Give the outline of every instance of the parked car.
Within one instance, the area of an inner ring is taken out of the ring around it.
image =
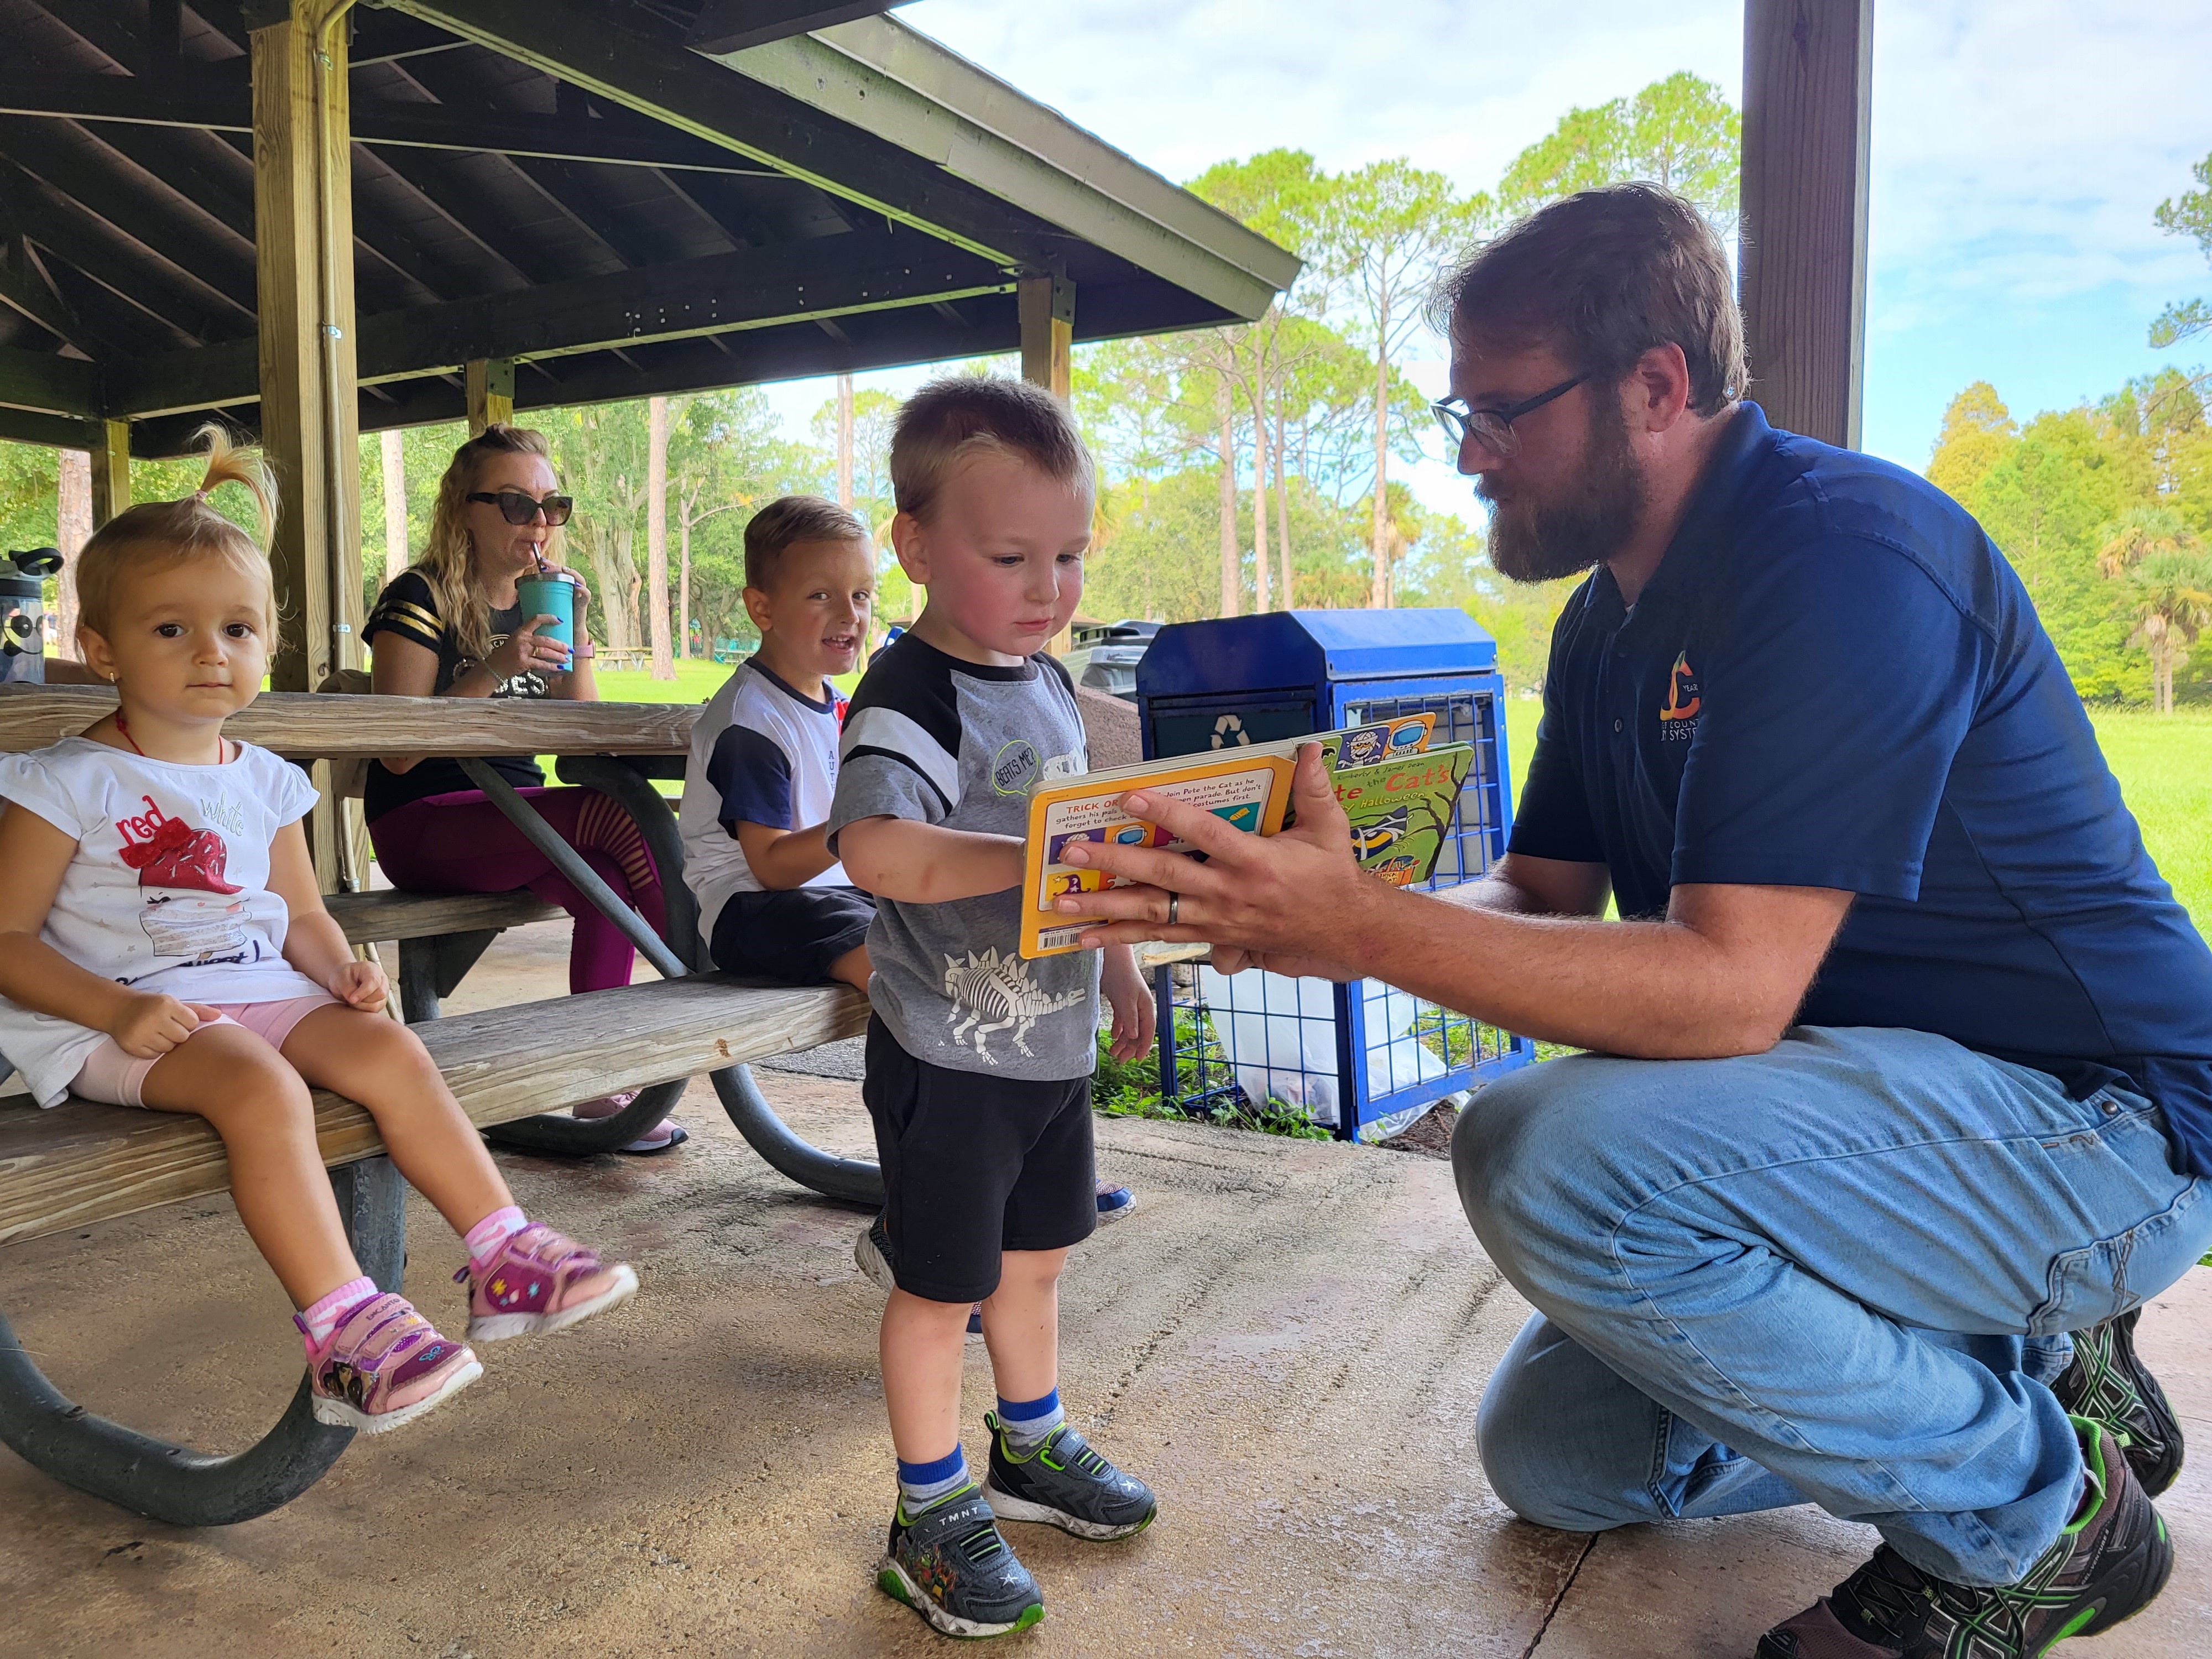
[[[1079,624],[1073,631],[1072,647],[1063,661],[1075,684],[1133,702],[1136,699],[1136,666],[1162,624],[1152,621],[1126,619],[1109,624]]]

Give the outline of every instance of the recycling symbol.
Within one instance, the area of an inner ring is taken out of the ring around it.
[[[1209,745],[1216,750],[1231,746],[1249,746],[1251,741],[1240,716],[1233,713],[1222,714],[1216,720]]]

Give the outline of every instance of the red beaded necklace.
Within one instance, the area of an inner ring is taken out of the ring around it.
[[[150,758],[131,736],[124,714],[118,709],[114,717],[116,730],[141,757]],[[218,737],[218,763],[226,763],[229,757],[226,754],[224,744],[228,740]]]

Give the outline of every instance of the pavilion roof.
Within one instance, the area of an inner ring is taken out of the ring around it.
[[[1015,89],[866,4],[732,0],[399,0],[354,11],[349,83],[360,427],[370,430],[462,416],[465,362],[515,359],[517,409],[665,393],[1016,349],[1016,274],[1054,271],[1073,283],[1077,342],[1249,319],[1296,276],[1298,260]],[[83,447],[88,422],[129,418],[134,453],[173,454],[209,410],[258,424],[250,27],[266,0],[0,0],[0,435]]]

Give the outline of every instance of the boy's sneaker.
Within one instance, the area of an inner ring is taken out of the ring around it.
[[[509,1236],[482,1269],[470,1264],[456,1273],[454,1280],[470,1285],[471,1313],[467,1332],[471,1340],[493,1340],[562,1329],[627,1301],[638,1289],[635,1272],[626,1264],[605,1265],[598,1255],[544,1225],[533,1224]]]
[[[397,1294],[383,1292],[351,1308],[321,1349],[309,1358],[312,1413],[317,1422],[373,1434],[386,1431],[420,1417],[482,1376],[482,1366],[469,1347],[442,1337],[410,1303]]]
[[[1042,1443],[1018,1455],[1009,1448],[1003,1426],[994,1413],[985,1414],[992,1441],[985,1494],[993,1510],[1003,1520],[1053,1524],[1080,1539],[1097,1541],[1127,1538],[1144,1529],[1155,1518],[1156,1497],[1144,1483],[1115,1468],[1066,1422],[1054,1428]]]
[[[2181,1428],[2160,1387],[2135,1352],[2134,1334],[2142,1310],[2139,1308],[2072,1335],[2073,1359],[2051,1389],[2069,1415],[2091,1419],[2104,1425],[2120,1438],[2129,1463],[2146,1495],[2154,1498],[2172,1486],[2184,1463],[2184,1442]]]
[[[868,1280],[888,1295],[896,1287],[892,1268],[893,1249],[884,1213],[878,1212],[856,1237],[853,1253],[856,1267]]]
[[[2174,1553],[2166,1528],[2141,1487],[2111,1431],[2087,1419],[2075,1419],[2087,1473],[2088,1513],[2070,1524],[2018,1583],[2001,1589],[1965,1586],[1936,1579],[1911,1565],[1886,1545],[1829,1596],[1764,1635],[1754,1659],[2033,1659],[2064,1638],[2097,1634],[2138,1612],[2156,1596],[2171,1574]]]
[[[1102,1222],[1120,1219],[1135,1206],[1136,1196],[1129,1187],[1100,1179],[1096,1185],[1096,1201],[1097,1219]]]
[[[1042,1618],[1044,1610],[1038,1586],[998,1530],[991,1506],[972,1482],[909,1517],[902,1503],[896,1507],[877,1583],[883,1592],[914,1608],[937,1631],[961,1638],[987,1638],[1029,1628]]]

